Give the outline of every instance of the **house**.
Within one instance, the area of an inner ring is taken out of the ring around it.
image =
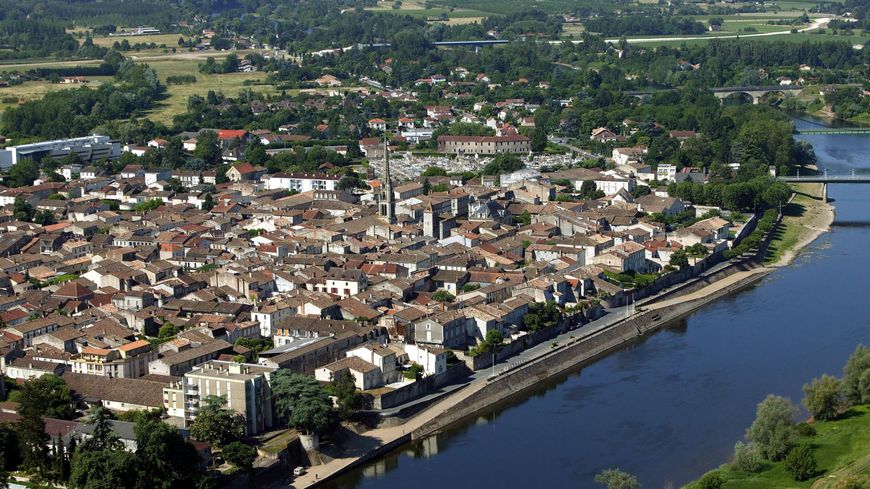
[[[447,348],[463,348],[467,343],[468,320],[462,311],[450,310],[427,318],[416,322],[413,327],[415,343],[431,345]]]
[[[661,214],[667,216],[673,216],[685,210],[685,206],[681,200],[671,197],[660,197],[653,194],[648,194],[634,199],[638,207],[638,211],[650,214]]]
[[[328,87],[338,87],[342,85],[342,81],[330,74],[326,74],[314,80],[318,85]]]
[[[227,170],[226,175],[229,180],[233,182],[250,181],[254,181],[259,180],[266,171],[266,169],[260,166],[255,166],[245,162],[234,164],[231,168]]]
[[[315,370],[315,379],[322,382],[331,382],[340,375],[348,373],[353,376],[356,388],[362,390],[368,390],[377,388],[383,386],[383,375],[379,367],[360,358],[355,356],[350,356],[328,364]]]
[[[382,131],[380,132],[386,131],[387,127],[387,122],[384,120],[379,118],[375,118],[368,121],[368,127],[376,131]]]
[[[619,136],[610,130],[604,127],[599,127],[592,130],[590,137],[591,140],[604,143],[620,141],[625,139],[624,136]]]
[[[628,241],[612,248],[592,258],[591,263],[612,267],[622,272],[633,271],[639,273],[645,273],[647,270],[645,254],[645,248],[641,245],[632,241]]]
[[[352,349],[346,352],[346,356],[350,357],[352,356],[360,358],[371,364],[375,365],[381,370],[385,383],[392,383],[400,380],[401,374],[397,369],[397,361],[396,352],[389,348],[378,343],[370,343]]]
[[[343,269],[334,267],[329,270],[326,277],[324,291],[338,296],[344,298],[354,296],[358,294],[368,286],[367,276],[361,270],[355,269]]]
[[[408,356],[408,361],[422,366],[426,375],[437,375],[446,371],[447,367],[447,354],[448,350],[434,347],[414,344],[405,344],[404,349]]]
[[[644,146],[637,146],[633,147],[628,147],[614,148],[611,157],[616,165],[619,166],[626,165],[630,163],[639,163],[643,161],[643,157],[647,152],[647,148]]]

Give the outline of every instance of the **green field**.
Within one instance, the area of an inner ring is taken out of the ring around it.
[[[250,73],[237,73],[210,75],[199,73],[197,60],[178,60],[168,59],[163,61],[148,61],[149,66],[155,69],[160,78],[161,82],[165,83],[168,76],[191,75],[197,77],[197,82],[193,84],[171,85],[167,87],[168,97],[160,103],[158,108],[151,112],[150,118],[156,122],[171,124],[173,116],[186,112],[187,103],[190,96],[195,94],[204,96],[211,90],[235,97],[243,90],[249,88],[255,92],[262,93],[276,93],[276,88],[271,85],[257,85],[245,86],[246,81],[263,81],[267,75],[258,72]]]
[[[794,481],[781,462],[768,464],[763,471],[757,474],[747,474],[724,466],[716,470],[727,480],[722,489],[808,488],[821,489],[832,488],[845,477],[858,475],[870,477],[870,409],[867,405],[850,409],[841,419],[834,421],[817,422],[814,426],[817,432],[815,436],[801,438],[801,442],[810,444],[814,447],[819,471],[812,480],[800,482]],[[695,489],[696,483],[686,485],[686,489]]]
[[[26,82],[20,85],[0,88],[0,111],[5,110],[5,108],[29,101],[41,98],[47,93],[58,90],[62,90],[75,88],[79,88],[83,86],[96,87],[103,83],[111,81],[111,77],[87,77],[91,81],[85,85],[77,84],[57,84],[46,81],[36,81]],[[1,99],[16,97],[19,101],[16,103],[8,103]]]

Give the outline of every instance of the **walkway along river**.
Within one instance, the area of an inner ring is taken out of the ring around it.
[[[823,373],[839,374],[845,359],[858,343],[870,344],[870,316],[864,288],[870,267],[870,186],[833,185],[828,196],[836,201],[837,218],[832,232],[822,235],[790,265],[773,273],[756,286],[713,303],[628,348],[618,351],[583,369],[545,383],[526,399],[494,408],[483,415],[443,433],[413,443],[323,486],[334,488],[412,487],[416,489],[454,487],[515,487],[592,488],[594,475],[604,468],[617,467],[636,474],[647,488],[677,487],[727,460],[734,444],[754,417],[754,406],[768,393],[784,394],[799,402],[802,383]],[[821,167],[840,172],[870,164],[870,139],[866,136],[812,135],[802,137],[814,144]]]

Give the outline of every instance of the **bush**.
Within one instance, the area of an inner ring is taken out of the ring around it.
[[[791,450],[785,459],[784,464],[785,468],[793,477],[797,481],[805,481],[813,477],[817,471],[817,464],[813,450],[809,445],[801,445]]]
[[[795,428],[798,435],[804,437],[808,437],[815,436],[816,432],[815,428],[811,425],[805,422],[800,422],[802,423],[797,424]]]
[[[698,489],[720,489],[724,485],[725,481],[724,477],[717,472],[711,472],[704,475],[699,481],[697,485]]]
[[[734,448],[734,456],[733,467],[743,472],[750,473],[758,473],[764,468],[764,459],[759,449],[751,443],[746,443],[738,442]]]
[[[796,434],[794,419],[797,413],[795,406],[786,398],[770,395],[757,406],[756,419],[747,431],[747,437],[760,451],[765,458],[772,461],[779,461],[783,459],[794,445]]]
[[[836,418],[842,410],[848,406],[848,401],[844,393],[843,382],[840,380],[828,375],[823,375],[821,378],[813,379],[810,383],[803,386],[803,391],[805,396],[802,402],[804,406],[812,415],[817,420],[830,420]]]

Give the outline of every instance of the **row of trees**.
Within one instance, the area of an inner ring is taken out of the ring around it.
[[[783,461],[786,469],[798,481],[807,480],[817,475],[818,468],[812,445],[803,440],[815,434],[815,430],[805,423],[797,423],[798,409],[786,398],[770,395],[758,405],[755,420],[746,432],[747,443],[741,442],[735,446],[733,468],[744,472],[753,473],[763,470],[765,460],[773,462]],[[801,404],[817,421],[838,419],[853,405],[870,403],[870,349],[860,344],[844,366],[842,379],[827,375],[814,379],[803,387],[804,397]]]

